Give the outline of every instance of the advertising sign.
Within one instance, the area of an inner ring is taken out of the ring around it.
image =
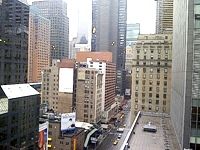
[[[73,113],[65,113],[61,115],[61,131],[71,130],[75,129],[75,120],[76,116],[75,112]]]
[[[46,150],[47,138],[47,129],[40,131],[39,134],[39,140],[38,145],[39,143],[38,147],[39,145],[39,150]]]
[[[62,92],[73,93],[73,76],[74,72],[73,68],[60,68],[59,73],[59,92]]]

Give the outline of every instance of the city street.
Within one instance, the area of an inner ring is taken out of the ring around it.
[[[113,145],[113,141],[115,141],[116,140],[119,133],[117,133],[117,128],[112,129],[108,135],[104,140],[98,147],[97,150],[119,150],[130,128],[130,122],[131,114],[130,109],[131,103],[130,105],[130,100],[128,100],[127,106],[126,104],[123,108],[125,116],[124,122],[121,122],[120,124],[122,127],[125,123],[126,125],[124,132],[123,131],[122,136],[118,142],[118,144],[117,145]]]

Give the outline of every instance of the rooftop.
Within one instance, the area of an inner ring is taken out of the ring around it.
[[[138,119],[138,123],[140,124],[137,124],[134,130],[135,132],[136,133],[132,135],[129,142],[130,148],[136,150],[169,150],[173,149],[174,150],[180,150],[178,142],[171,124],[170,119],[169,117],[156,116],[144,115],[144,114]],[[156,126],[157,130],[157,132],[155,133],[151,132],[147,132],[143,131],[143,127],[149,123],[150,121],[153,126]]]
[[[39,95],[39,92],[38,92],[28,84],[13,84],[11,85],[1,85],[1,87],[3,91],[8,99],[12,99],[22,97],[30,96],[35,95]]]

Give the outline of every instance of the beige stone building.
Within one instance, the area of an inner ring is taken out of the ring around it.
[[[42,74],[41,76],[42,69],[43,69],[48,66],[49,66],[50,56],[50,20],[47,19],[40,15],[40,11],[36,8],[32,6],[30,7],[29,22],[29,35],[28,54],[28,82],[41,82]]]
[[[138,40],[134,48],[133,56],[134,56],[133,62],[132,75],[132,115],[139,111],[149,112],[166,113],[170,113],[171,84],[171,74],[172,52],[172,35],[168,34],[152,34],[148,35],[139,35]]]
[[[77,73],[76,90],[76,116],[77,121],[81,121],[91,123],[97,123],[101,120],[102,112],[102,76],[103,76],[98,70],[90,68],[78,68]]]
[[[74,70],[75,63],[74,60],[55,60],[52,62],[52,66],[48,67],[46,67],[43,71],[42,80],[41,95],[42,103],[47,103],[49,107],[49,109],[53,109],[56,112],[61,113],[65,113],[72,112],[73,110],[73,98]]]
[[[173,1],[175,0],[154,0],[157,1],[156,23],[156,32],[157,34],[166,33],[172,33],[173,29]]]

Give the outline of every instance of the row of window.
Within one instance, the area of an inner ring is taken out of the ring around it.
[[[163,107],[155,106],[155,109],[153,110],[153,108],[150,104],[147,108],[147,105],[145,108],[145,105],[141,105],[141,109],[144,110],[153,111],[155,110],[157,113],[159,111],[159,107],[162,111],[162,112],[166,112],[166,107]],[[137,104],[136,103],[135,108],[136,110],[139,109]]]
[[[147,100],[149,104],[152,104],[154,100],[150,99]],[[160,102],[157,98],[157,100],[155,100],[155,104],[158,105],[160,104]],[[166,100],[164,100],[162,101],[163,105],[166,105]],[[135,98],[135,102],[138,103],[138,98]],[[142,103],[144,104],[145,103],[145,99],[142,99]]]
[[[153,85],[153,81],[151,80],[149,80],[149,85]],[[142,84],[145,85],[146,84],[146,80],[142,80]],[[156,84],[158,86],[160,86],[160,81],[157,81]],[[167,81],[164,81],[163,84],[165,86],[167,86]],[[139,80],[136,80],[136,85],[140,84],[139,83]]]
[[[156,69],[157,73],[160,73],[162,69],[160,68],[151,68],[149,69],[145,68],[141,68],[137,67],[136,69],[136,73],[137,72],[141,71],[139,70],[142,69],[143,73],[146,73],[148,69],[150,72],[151,73],[153,73]],[[164,73],[167,73],[168,72],[168,68],[164,68]]]
[[[142,89],[142,91],[147,91],[145,90],[152,91],[153,91],[153,87],[148,87],[150,88],[143,86]],[[161,91],[160,87],[156,87],[156,92],[160,92]],[[167,87],[164,87],[163,90],[164,93],[168,92],[167,91]],[[135,91],[139,91],[139,87],[137,85],[135,88]]]
[[[148,94],[146,93],[142,93],[142,98],[145,98]],[[139,97],[139,93],[137,92],[135,92],[135,97]],[[156,98],[161,98],[160,95],[161,94],[156,94]],[[167,98],[167,94],[163,94],[163,98],[166,99]],[[153,97],[153,93],[149,93],[149,95],[150,98]]]
[[[159,59],[161,59],[161,55],[157,55],[156,59],[153,55],[152,55],[148,58],[152,60],[155,59],[161,60]],[[137,59],[139,60],[140,59],[144,59],[144,60],[148,59],[146,55],[145,54],[143,58],[141,58],[142,56],[141,55],[137,55]],[[168,59],[168,55],[166,55],[164,57],[166,61]]]

